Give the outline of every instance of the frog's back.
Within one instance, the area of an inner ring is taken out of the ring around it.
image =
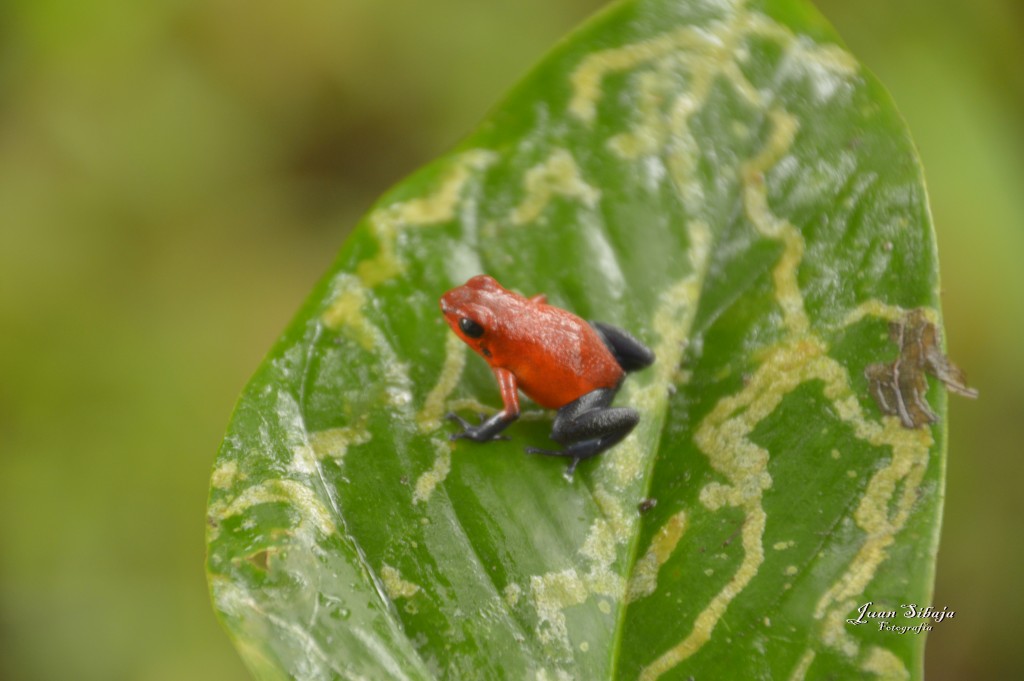
[[[594,390],[603,388],[616,389],[621,382],[624,372],[597,332],[590,324],[568,311],[541,302],[525,301],[510,322],[503,335],[505,340],[495,350],[494,365],[506,368],[514,374],[523,393],[545,408],[557,409]]]

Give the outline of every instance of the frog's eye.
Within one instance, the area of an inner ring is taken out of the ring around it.
[[[475,321],[466,317],[462,317],[459,321],[459,327],[465,335],[471,338],[480,338],[484,333],[484,328]]]

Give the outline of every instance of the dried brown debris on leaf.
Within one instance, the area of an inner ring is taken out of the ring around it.
[[[905,428],[916,428],[935,422],[938,418],[926,401],[927,383],[926,374],[930,374],[943,382],[949,391],[971,398],[977,398],[978,391],[967,387],[965,374],[940,351],[936,327],[927,319],[923,310],[915,309],[906,313],[902,319],[890,323],[890,337],[900,348],[900,355],[894,362],[872,364],[866,367],[865,373],[873,399],[884,414],[898,416]]]

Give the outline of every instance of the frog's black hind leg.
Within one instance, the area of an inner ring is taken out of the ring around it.
[[[564,445],[563,450],[550,450],[532,447],[525,448],[528,453],[570,457],[572,461],[566,471],[566,476],[570,478],[580,460],[596,456],[619,442],[629,434],[639,421],[639,413],[634,409],[622,407],[614,408],[609,406],[616,392],[612,389],[598,389],[586,394],[559,409],[551,435],[552,439]]]
[[[602,322],[590,321],[591,326],[596,330],[623,370],[627,372],[636,371],[650,366],[655,361],[655,355],[647,346],[623,329]]]

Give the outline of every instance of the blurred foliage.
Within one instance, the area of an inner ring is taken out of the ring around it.
[[[244,669],[213,617],[203,579],[203,515],[210,465],[232,404],[245,380],[339,248],[347,231],[385,187],[455,143],[550,44],[602,4],[594,0],[532,0],[503,4],[455,0],[346,0],[288,3],[95,0],[6,0],[0,11],[0,677],[23,679],[244,679]],[[885,82],[906,118],[924,160],[939,239],[949,351],[983,393],[977,403],[951,400],[949,478],[935,602],[959,613],[931,632],[926,666],[930,679],[1000,678],[1024,667],[1009,614],[1024,606],[1015,575],[1024,555],[1017,521],[1024,509],[1016,483],[1023,475],[1024,354],[1018,350],[1024,321],[1024,270],[1015,262],[1024,248],[1024,71],[1024,7],[1014,0],[820,0],[819,5],[857,56]]]

